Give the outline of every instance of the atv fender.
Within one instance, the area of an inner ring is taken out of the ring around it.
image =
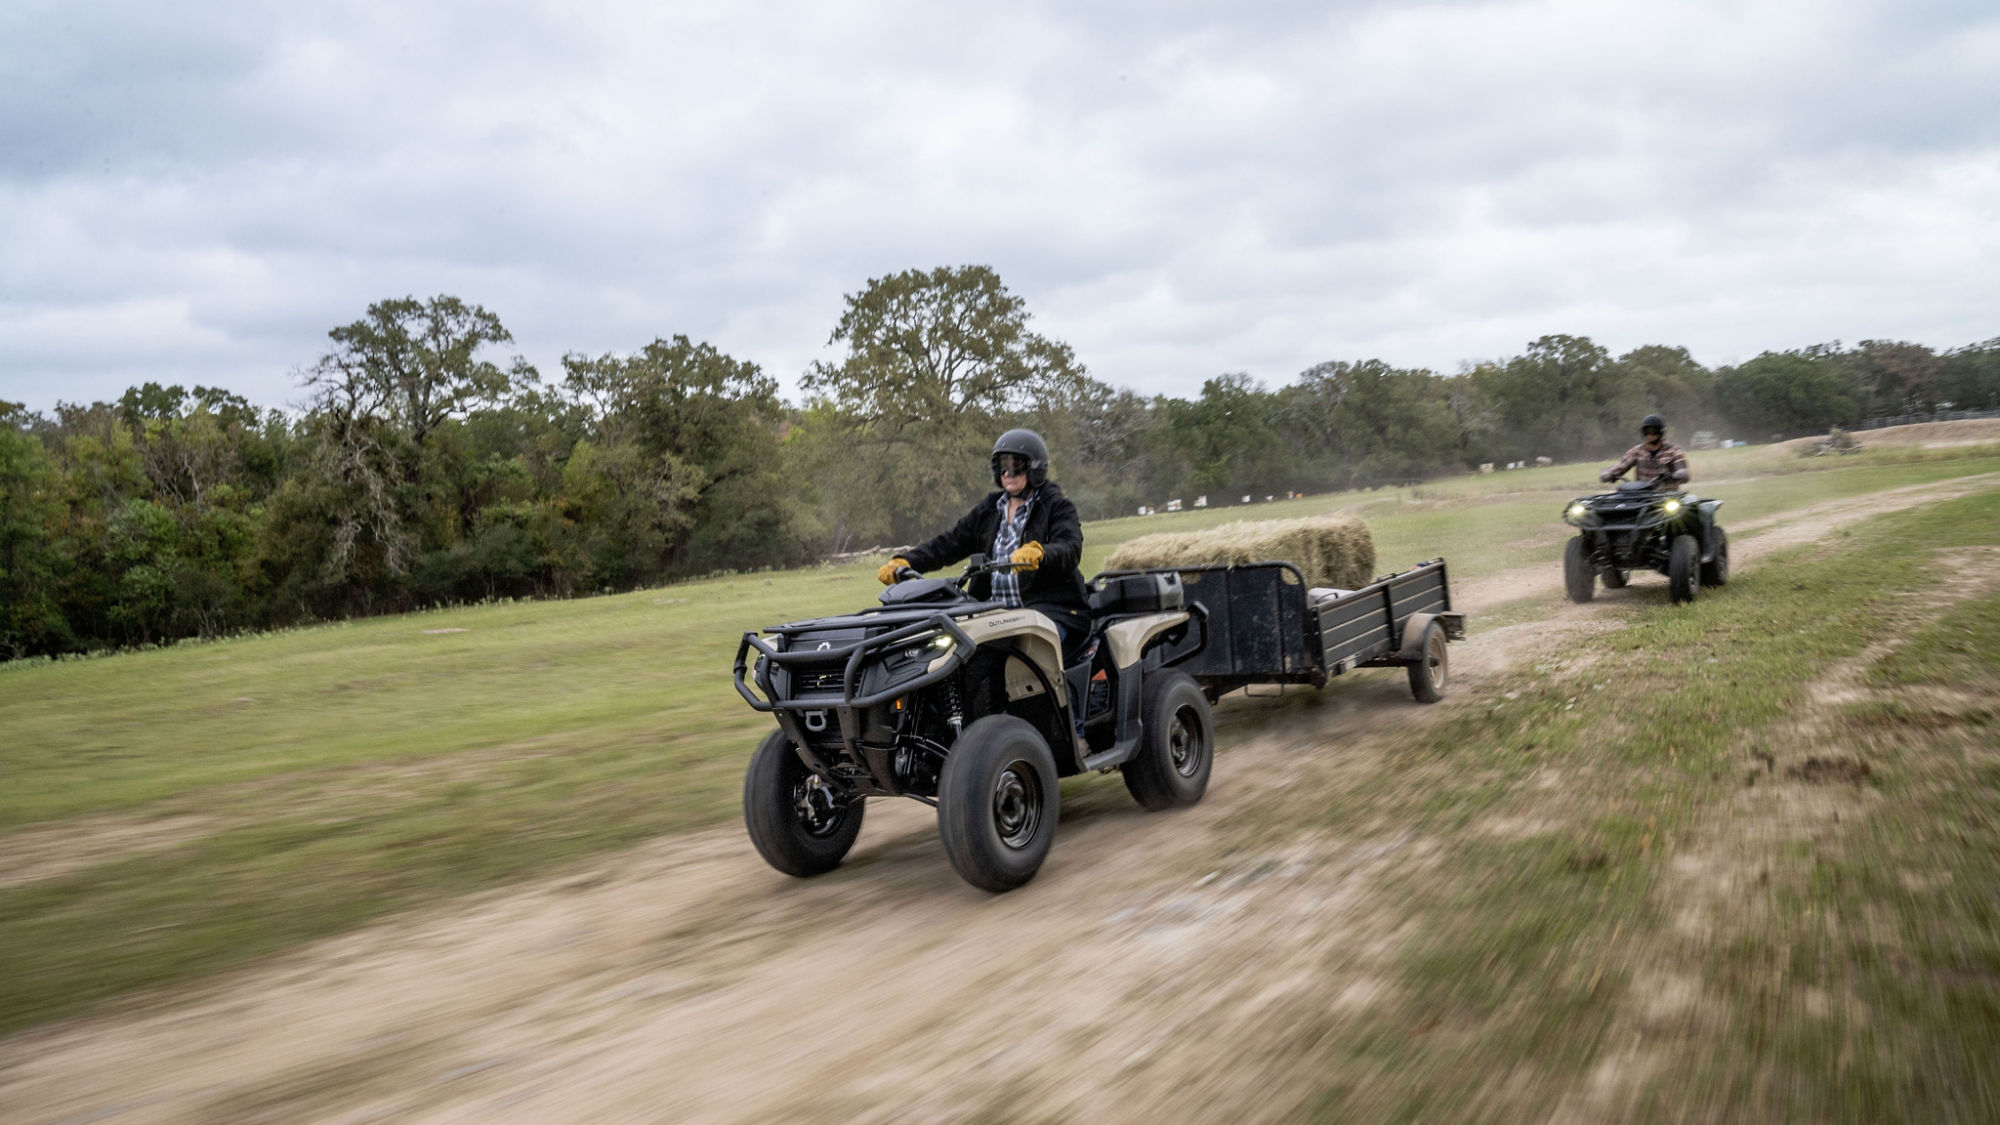
[[[1052,621],[1038,611],[1026,609],[1006,609],[986,612],[960,621],[959,625],[976,645],[1000,645],[1010,647],[1023,658],[1034,662],[1056,695],[1054,702],[1063,709],[1070,706],[1066,681],[1062,670],[1060,637]],[[1017,685],[1010,679],[1010,696]],[[1024,671],[1022,676],[1032,681],[1033,675]]]
[[[1698,507],[1701,523],[1701,561],[1708,562],[1713,560],[1716,542],[1715,529],[1716,511],[1724,501],[1718,500],[1701,501]]]
[[[1190,615],[1185,611],[1172,611],[1144,615],[1117,621],[1104,627],[1103,636],[1110,649],[1113,665],[1122,669],[1137,664],[1146,646],[1161,634],[1188,621]]]

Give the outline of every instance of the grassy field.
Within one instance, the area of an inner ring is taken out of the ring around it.
[[[1441,845],[1432,865],[1389,889],[1416,937],[1385,964],[1397,996],[1363,1016],[1299,1010],[1300,1065],[1338,1075],[1302,1115],[1323,1120],[1548,1120],[1560,1108],[1578,1120],[1972,1121],[2000,1116],[2000,706],[1999,493],[1989,492],[1860,525],[1829,548],[1802,549],[1680,609],[1649,602],[1615,609],[1620,629],[1582,641],[1558,663],[1523,671],[1489,703],[1388,748],[1396,769],[1293,786],[1297,803],[1244,815],[1245,850],[1320,823],[1327,832],[1393,824]],[[1938,599],[1973,567],[1986,592],[1941,609]],[[1603,1100],[1552,1103],[1591,1090]],[[1825,717],[1799,718],[1816,699]]]
[[[628,595],[570,602],[488,605],[85,660],[0,667],[0,854],[0,1031],[32,1025],[144,988],[211,972],[399,909],[537,874],[577,858],[734,816],[743,759],[768,722],[742,705],[727,681],[737,636],[743,628],[850,608],[873,600],[872,562],[778,574],[734,576]],[[1382,570],[1444,553],[1460,578],[1556,560],[1563,531],[1554,516],[1564,499],[1590,487],[1590,470],[1566,466],[1399,489],[1094,524],[1086,529],[1090,566],[1131,535],[1245,517],[1286,518],[1340,507],[1359,511],[1375,530]],[[2000,470],[1993,450],[1881,451],[1828,463],[1741,449],[1703,456],[1702,470],[1738,520],[1892,486]],[[1753,609],[1739,593],[1658,622],[1657,646],[1705,643],[1699,628],[1734,628],[1714,615]],[[1757,722],[1785,704],[1782,684],[1724,693]],[[1495,712],[1489,721],[1525,730],[1545,715],[1526,701]],[[1618,818],[1595,827],[1608,856],[1631,841]],[[1705,742],[1674,751],[1669,763],[1721,753]],[[1699,716],[1709,742],[1723,739],[1718,716]],[[1470,796],[1453,815],[1471,815],[1491,794]]]

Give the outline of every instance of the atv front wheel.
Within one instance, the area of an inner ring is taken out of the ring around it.
[[[1213,731],[1208,700],[1191,676],[1176,669],[1151,673],[1144,686],[1141,714],[1143,729],[1140,747],[1134,757],[1123,765],[1121,772],[1128,791],[1143,807],[1155,811],[1194,804],[1203,797],[1212,769]]]
[[[1670,548],[1668,572],[1670,599],[1675,604],[1691,602],[1699,592],[1702,580],[1699,545],[1693,535],[1683,534],[1673,537]]]
[[[1701,564],[1700,576],[1702,585],[1720,587],[1726,585],[1729,573],[1729,551],[1726,531],[1719,527],[1713,529],[1715,537],[1715,548],[1713,560]]]
[[[864,799],[839,793],[810,771],[781,730],[768,733],[755,752],[745,778],[743,805],[746,825],[756,850],[775,870],[800,878],[822,874],[838,866],[852,847],[862,826]]]
[[[1040,733],[1028,721],[1012,715],[988,715],[967,726],[947,754],[938,785],[939,832],[948,860],[966,882],[995,894],[1013,889],[1032,879],[1049,852],[1059,813],[1058,779],[1052,753]]]
[[[1588,549],[1585,536],[1579,535],[1572,538],[1566,546],[1564,556],[1564,570],[1567,593],[1570,600],[1576,603],[1588,603],[1594,596],[1595,573],[1588,556]]]

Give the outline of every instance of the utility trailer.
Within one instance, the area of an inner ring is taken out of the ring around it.
[[[1332,677],[1358,667],[1405,667],[1414,697],[1423,703],[1441,700],[1448,670],[1447,641],[1464,638],[1464,613],[1452,611],[1445,560],[1436,558],[1353,591],[1309,588],[1297,566],[1281,561],[1107,572],[1100,580],[1143,574],[1178,573],[1186,602],[1200,611],[1201,625],[1161,644],[1160,663],[1191,674],[1211,701],[1236,688],[1260,684],[1298,683],[1321,687]]]

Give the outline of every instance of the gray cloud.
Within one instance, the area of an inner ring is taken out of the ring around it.
[[[1618,351],[1645,343],[1685,344],[1710,364],[1832,338],[1905,337],[1946,347],[1993,335],[2000,262],[2000,21],[1984,3],[1558,3],[1251,5],[1220,19],[1207,4],[1032,5],[985,13],[913,3],[563,10],[531,4],[209,6],[189,13],[116,3],[9,6],[0,32],[0,396],[36,405],[109,396],[143,379],[229,386],[265,403],[295,399],[290,373],[323,351],[326,331],[383,297],[451,292],[495,310],[547,375],[565,351],[625,350],[677,331],[704,338],[790,382],[822,350],[846,294],[888,271],[987,262],[1101,378],[1148,392],[1194,394],[1206,376],[1244,369],[1277,384],[1318,360],[1370,356],[1446,370],[1550,332],[1586,333]]]

